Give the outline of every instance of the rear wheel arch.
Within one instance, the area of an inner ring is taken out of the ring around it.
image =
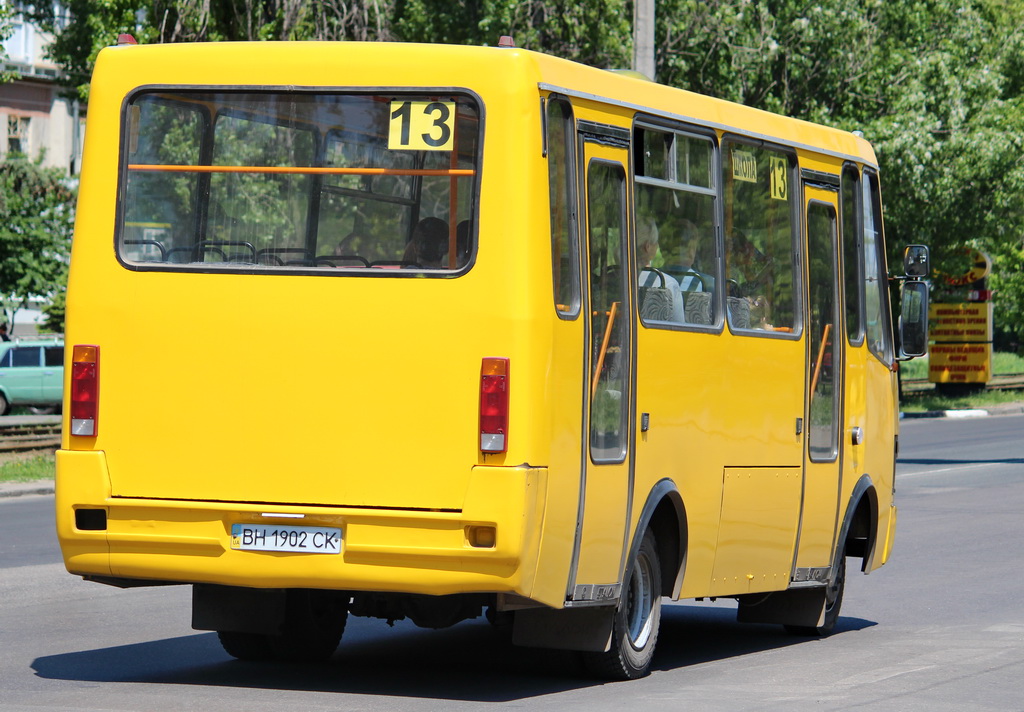
[[[654,535],[659,554],[661,574],[661,595],[676,598],[680,589],[685,568],[687,543],[687,523],[685,507],[680,494],[674,483],[667,478],[657,482],[648,495],[637,523],[627,561],[633,561],[646,531],[650,529]]]

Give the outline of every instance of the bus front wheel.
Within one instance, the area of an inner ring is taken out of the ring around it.
[[[660,560],[654,536],[651,532],[647,531],[630,566],[620,601],[615,613],[610,649],[605,652],[584,652],[584,661],[588,669],[595,674],[605,678],[624,680],[639,678],[648,675],[658,635],[661,607],[661,575]]]

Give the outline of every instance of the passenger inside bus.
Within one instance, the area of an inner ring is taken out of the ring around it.
[[[726,261],[727,289],[727,306],[730,322],[738,328],[769,329],[773,328],[769,321],[771,315],[770,304],[766,294],[770,285],[770,276],[767,269],[769,262],[763,253],[750,241],[742,230],[733,229],[727,242]]]
[[[683,219],[680,234],[680,239],[676,248],[668,258],[664,267],[668,272],[676,277],[683,292],[709,292],[713,290],[714,276],[699,269],[699,256],[702,243],[701,232],[692,221]]]
[[[419,221],[413,232],[412,238],[407,247],[404,258],[404,262],[427,268],[440,268],[445,267],[444,261],[448,253],[449,233],[448,223],[436,217],[427,217]]]

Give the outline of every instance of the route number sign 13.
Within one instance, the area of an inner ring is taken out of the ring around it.
[[[398,100],[391,102],[388,148],[392,150],[436,150],[440,151],[453,150],[454,124],[456,114],[456,102]]]

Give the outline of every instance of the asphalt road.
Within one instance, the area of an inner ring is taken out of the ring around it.
[[[855,709],[917,711],[1024,710],[1024,548],[1020,547],[1024,484],[1024,415],[958,420],[917,420],[903,422],[897,487],[900,515],[896,548],[890,564],[866,577],[851,571],[837,634],[817,641],[786,636],[778,627],[737,624],[733,602],[685,602],[666,606],[652,676],[630,683],[602,684],[583,677],[571,654],[514,648],[489,624],[473,620],[443,631],[425,631],[399,622],[391,629],[382,621],[351,618],[342,645],[332,660],[325,664],[278,666],[234,661],[221,651],[215,635],[190,630],[188,587],[121,590],[84,582],[63,572],[53,533],[52,497],[36,496],[0,500],[0,710],[233,710],[248,712],[295,710],[450,710],[494,709],[621,710],[626,706],[659,710],[732,710]]]

